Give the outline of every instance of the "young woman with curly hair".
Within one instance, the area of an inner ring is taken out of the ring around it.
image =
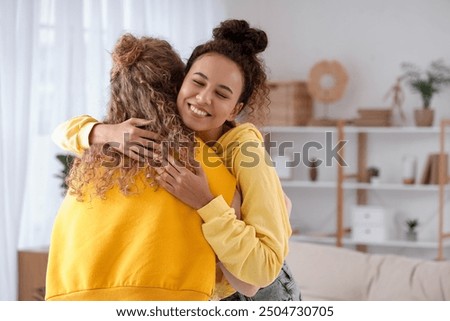
[[[241,120],[258,119],[264,114],[268,104],[265,67],[258,55],[266,49],[268,42],[264,31],[250,27],[245,20],[226,20],[213,30],[213,39],[196,47],[187,63],[185,77],[177,98],[177,107],[183,123],[212,148],[236,178],[242,197],[241,220],[230,214],[232,210],[221,197],[214,197],[205,179],[172,161],[161,169],[157,169],[157,180],[159,184],[186,204],[197,210],[203,220],[202,230],[208,242],[214,250],[220,262],[232,275],[245,282],[263,288],[255,295],[243,295],[228,285],[226,281],[218,282],[216,288],[217,297],[227,300],[300,300],[300,293],[289,269],[284,263],[288,250],[288,242],[291,232],[289,213],[279,179],[264,148],[262,135],[254,125],[248,122],[236,123],[237,117]],[[98,124],[94,118],[81,117],[70,121],[62,127],[69,138],[83,142],[83,147],[68,143],[66,139],[56,139],[61,144],[76,151],[95,142],[115,141],[125,133],[129,133],[136,142],[142,145],[154,134],[137,128],[130,122],[112,126]],[[137,158],[149,154],[144,150],[131,155]],[[83,124],[84,132],[69,129]]]

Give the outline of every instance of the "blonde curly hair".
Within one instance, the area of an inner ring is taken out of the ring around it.
[[[188,167],[193,163],[194,138],[193,132],[184,125],[178,113],[176,105],[176,98],[184,77],[184,64],[177,53],[173,49],[169,43],[163,40],[147,37],[137,38],[129,33],[119,37],[112,54],[113,64],[110,76],[110,83],[111,95],[108,107],[108,112],[104,124],[117,124],[132,118],[139,118],[146,119],[152,122],[143,129],[151,130],[163,138],[165,153],[170,153]],[[84,153],[80,159],[75,160],[67,179],[70,194],[76,195],[78,199],[82,200],[89,183],[93,186],[95,195],[104,198],[107,191],[116,185],[124,195],[136,192],[136,176],[141,171],[145,171],[145,178],[148,184],[154,186],[155,167],[161,165],[154,159],[148,159],[142,163],[116,152],[112,153],[111,145],[93,145]]]

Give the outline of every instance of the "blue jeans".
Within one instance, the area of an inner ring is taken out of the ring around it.
[[[255,296],[249,297],[237,292],[230,296],[221,300],[222,301],[301,301],[301,296],[299,288],[296,283],[290,270],[286,263],[284,263],[281,270],[279,275],[271,284],[266,287],[259,289]]]

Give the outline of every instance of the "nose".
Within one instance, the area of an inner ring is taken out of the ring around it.
[[[211,103],[211,94],[209,90],[204,90],[202,91],[196,95],[196,99],[199,104],[203,104],[210,105]]]

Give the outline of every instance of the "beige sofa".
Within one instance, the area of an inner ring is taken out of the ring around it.
[[[332,301],[345,300],[450,300],[450,261],[429,261],[393,255],[387,255],[367,254],[333,246],[295,242],[291,242],[289,255],[287,261],[300,287],[303,300],[328,300]]]

